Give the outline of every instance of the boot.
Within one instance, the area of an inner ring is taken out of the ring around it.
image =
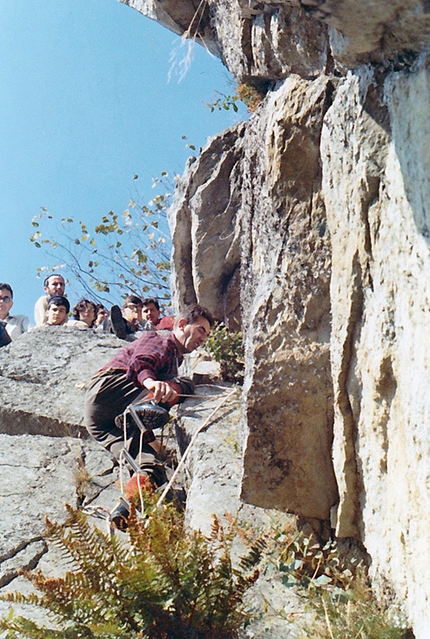
[[[130,511],[129,504],[121,496],[119,502],[110,515],[110,519],[113,526],[120,531],[124,531],[128,529],[128,520],[130,515]]]
[[[115,418],[115,423],[118,428],[123,429],[125,414],[127,427],[137,425],[143,432],[148,433],[148,443],[154,440],[154,434],[150,432],[154,429],[161,428],[170,420],[170,416],[167,410],[161,406],[151,401],[138,404],[131,405],[120,415]],[[151,439],[149,433],[153,435]]]
[[[126,321],[123,317],[120,307],[116,305],[111,307],[110,316],[110,321],[112,332],[119,338],[125,340],[127,335]]]

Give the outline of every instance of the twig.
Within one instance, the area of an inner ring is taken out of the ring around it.
[[[333,633],[332,632],[331,625],[329,620],[327,606],[326,607],[326,603],[323,599],[322,602],[324,610],[324,611],[326,623],[331,639],[334,639]]]

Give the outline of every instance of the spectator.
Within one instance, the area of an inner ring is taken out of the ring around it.
[[[11,339],[9,335],[6,330],[5,325],[4,323],[0,321],[0,347],[6,346],[7,345],[11,343]]]
[[[34,313],[36,326],[41,326],[47,323],[48,300],[54,296],[64,296],[65,286],[65,280],[60,274],[53,274],[46,277],[44,281],[44,287],[45,295],[40,297],[35,304]]]
[[[63,296],[56,295],[51,297],[48,301],[47,318],[46,325],[52,326],[55,325],[63,325],[67,324],[68,320],[68,314],[70,310],[70,304],[67,298]]]
[[[174,317],[170,316],[160,317],[160,308],[158,300],[154,298],[146,298],[142,300],[143,304],[142,315],[144,322],[144,330],[173,330],[174,324]]]
[[[73,309],[72,314],[72,319],[68,321],[68,325],[84,329],[89,328],[93,328],[95,325],[97,314],[97,305],[92,301],[87,299],[83,299],[77,303]]]
[[[142,330],[142,310],[143,304],[140,297],[133,295],[128,295],[124,300],[121,310],[117,305],[112,306],[110,315],[111,329],[118,338],[131,341],[137,338],[136,333]]]
[[[109,313],[105,307],[101,304],[97,304],[96,307],[96,315],[95,326],[96,328],[103,327],[104,330],[108,330],[106,325],[106,329],[105,327],[105,322],[108,322],[109,318]]]
[[[10,311],[13,305],[13,292],[11,286],[6,283],[0,283],[0,320],[11,340],[14,340],[22,334],[29,331],[31,327],[29,318],[24,315],[11,315]]]

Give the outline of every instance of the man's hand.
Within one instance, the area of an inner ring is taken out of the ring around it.
[[[167,402],[171,403],[178,398],[178,393],[170,386],[168,382],[148,379],[144,382],[144,387],[153,392],[154,397],[153,398],[155,402]]]

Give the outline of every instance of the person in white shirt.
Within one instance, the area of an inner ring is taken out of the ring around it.
[[[56,296],[64,296],[65,286],[65,280],[60,274],[51,274],[44,279],[44,287],[45,295],[40,297],[37,301],[34,308],[34,313],[36,326],[41,326],[47,323],[47,318],[48,302],[51,297]]]
[[[13,305],[13,291],[10,285],[6,283],[0,283],[0,321],[3,327],[11,339],[14,340],[24,333],[29,331],[31,327],[30,321],[28,317],[24,315],[13,315],[9,313]]]

